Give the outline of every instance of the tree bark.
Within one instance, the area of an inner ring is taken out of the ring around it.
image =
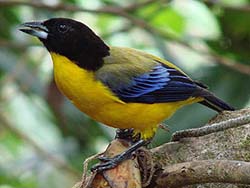
[[[232,112],[223,112],[212,119],[206,126],[212,126],[215,124],[228,124],[232,124],[231,128],[221,131],[198,137],[191,137],[183,138],[178,141],[170,142],[149,150],[142,149],[137,152],[137,157],[123,162],[116,168],[103,173],[103,177],[100,177],[100,174],[92,176],[91,181],[95,182],[89,187],[110,188],[122,188],[132,184],[134,180],[131,175],[138,174],[133,168],[138,169],[138,163],[140,168],[141,176],[141,183],[137,183],[137,187],[160,188],[178,188],[182,187],[187,188],[223,188],[250,187],[250,108]],[[108,148],[106,153],[111,152],[114,154],[114,147],[119,147],[120,142],[123,149],[126,144],[115,139]],[[124,166],[130,167],[121,174],[116,173],[125,168]],[[91,185],[91,182],[85,182],[85,185]],[[121,182],[121,175],[123,177]],[[131,177],[126,179],[125,177]]]

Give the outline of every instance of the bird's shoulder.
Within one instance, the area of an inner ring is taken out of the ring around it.
[[[129,48],[115,47],[111,47],[110,50],[110,55],[105,57],[103,66],[95,72],[95,74],[96,78],[104,83],[109,85],[111,87],[116,87],[117,85],[121,85],[121,83],[125,84],[129,84],[133,78],[143,74],[152,70],[155,65],[159,64],[147,54],[137,50]]]
[[[183,71],[173,64],[165,60],[158,57],[142,51],[131,48],[119,47],[110,47],[110,55],[105,57],[103,66],[95,73],[97,78],[102,80],[104,78],[108,77],[112,77],[112,75],[116,78],[121,76],[130,78],[152,71],[156,65],[162,64],[164,68],[171,68],[175,69],[185,75]]]
[[[188,99],[188,98],[197,96],[202,90],[197,84],[178,68],[174,65],[164,60],[152,55],[136,50],[128,48],[112,48],[110,52],[110,56],[104,59],[105,63],[96,73],[96,78],[106,86],[117,96],[123,101],[126,102],[153,103],[174,102]]]

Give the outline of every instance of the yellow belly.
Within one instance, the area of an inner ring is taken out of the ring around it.
[[[171,116],[176,110],[184,105],[200,101],[200,98],[191,98],[185,101],[166,103],[145,104],[141,103],[125,103],[115,96],[101,82],[96,80],[93,73],[80,68],[66,58],[57,54],[51,53],[54,65],[54,75],[56,83],[61,92],[68,97],[75,106],[95,120],[112,127],[119,128],[134,128],[136,133],[140,133],[143,139],[151,138],[154,134],[159,124],[165,119]]]

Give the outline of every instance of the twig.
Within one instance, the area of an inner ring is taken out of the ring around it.
[[[11,48],[24,51],[25,49],[31,46],[31,44],[27,43],[18,43],[15,41],[8,40],[2,39],[0,41],[0,47],[9,48]]]
[[[49,153],[42,148],[35,142],[29,137],[25,134],[13,126],[4,114],[4,112],[2,111],[0,111],[0,125],[2,125],[2,126],[10,131],[27,143],[32,146],[37,153],[45,159],[53,164],[58,168],[59,168],[72,175],[75,177],[79,177],[79,175],[80,173],[74,169],[62,160],[59,158]]]
[[[123,8],[124,10],[129,12],[134,11],[137,9],[142,8],[140,7],[144,7],[153,3],[157,3],[162,2],[166,3],[170,0],[146,0],[142,2],[137,2],[133,4],[129,5],[128,6]]]
[[[135,4],[128,5],[128,6],[124,8],[124,10],[129,11],[133,11],[139,8],[144,7],[152,3],[158,2],[154,0],[144,0],[146,1],[138,2],[133,3]]]
[[[81,11],[93,13],[109,13],[116,12],[118,11],[114,9],[122,9],[123,11],[127,11],[129,12],[134,11],[139,8],[144,7],[150,4],[158,2],[162,2],[166,3],[170,0],[146,0],[142,2],[137,2],[123,7],[111,6],[106,6],[102,8],[96,10],[92,9],[87,9],[77,6],[68,4],[64,4],[60,3],[53,5],[48,5],[38,1],[34,1],[10,0],[0,0],[0,4],[2,7],[5,6],[14,6],[18,5],[29,6],[36,8],[45,9],[55,11],[71,11],[69,12]]]
[[[85,181],[81,181],[80,186],[79,188],[91,188],[91,184],[92,184],[97,174],[97,172],[91,172],[91,175],[87,177],[86,177]],[[107,188],[109,188],[108,186]]]
[[[155,165],[152,156],[151,152],[144,148],[140,148],[140,149],[136,151],[137,160],[139,165],[139,167],[141,174],[141,181],[142,187],[147,187],[151,182],[156,170],[155,167]]]
[[[244,74],[249,75],[250,75],[250,66],[245,64],[240,63],[226,57],[221,56],[217,54],[214,52],[210,52],[212,56],[212,58],[214,58],[217,62],[218,63],[227,67],[233,70],[235,70]]]
[[[89,163],[96,159],[101,155],[104,153],[102,152],[100,153],[98,153],[89,157],[86,159],[85,160],[83,164],[83,171],[81,184],[81,188],[84,187],[86,181],[88,168]]]
[[[160,125],[159,123],[159,128],[160,128],[165,131],[168,132],[170,132],[169,128],[167,127],[169,126],[163,123],[161,123]]]
[[[199,161],[193,161],[181,163],[170,165],[166,167],[161,175],[156,179],[157,188],[164,187],[173,188],[196,184],[209,183],[222,183],[241,184],[250,185],[250,162],[237,161],[231,160],[203,160]]]
[[[53,5],[49,5],[38,1],[34,1],[10,0],[0,0],[0,3],[1,7],[14,6],[27,6],[40,9],[44,9],[54,11],[61,11],[76,12],[80,12],[99,13],[105,13],[119,15],[119,12],[130,11],[132,11],[136,9],[154,2],[157,2],[153,0],[148,0],[144,2],[132,4],[124,7],[112,6],[106,6],[101,8],[95,9],[89,9],[73,5],[68,4],[64,4],[60,3]]]
[[[156,183],[159,186],[154,186],[154,188],[166,188],[166,184],[173,188],[180,187],[199,187],[203,183],[212,183],[204,187],[228,187],[228,185],[219,184],[220,186],[213,184],[213,183],[219,183],[246,184],[250,185],[250,166],[250,162],[247,163],[242,161],[249,161],[249,152],[250,124],[245,125],[245,120],[241,122],[243,126],[240,128],[235,128],[224,131],[214,133],[204,137],[200,137],[183,139],[181,142],[173,142],[167,143],[156,148],[151,149],[151,152],[154,158],[154,161],[162,167],[164,171],[158,173]],[[218,115],[210,121],[210,124],[218,123],[225,120],[250,115],[250,109],[243,109],[236,111],[228,111]],[[192,184],[197,184],[199,185],[189,186]]]
[[[250,123],[250,115],[245,115],[247,116],[241,116],[236,118],[230,119],[218,123],[210,124],[212,125],[207,125],[203,127],[198,128],[190,129],[179,131],[174,133],[172,137],[172,141],[178,141],[182,138],[193,137],[198,137],[206,135],[220,131],[222,131],[226,130],[230,128],[233,128],[244,125],[245,124]]]
[[[209,5],[213,5],[218,6],[224,9],[233,10],[244,12],[250,12],[250,7],[249,5],[237,6],[228,5],[218,0],[203,0],[203,2]]]
[[[234,60],[218,54],[214,51],[210,50],[212,49],[206,50],[202,49],[193,47],[193,46],[188,43],[184,41],[178,40],[177,42],[182,45],[193,50],[201,55],[207,56],[216,61],[214,62],[231,69],[232,70],[237,71],[244,74],[249,75],[250,75],[250,66],[245,64],[240,63]]]
[[[67,4],[60,4],[60,3],[53,5],[49,5],[42,2],[36,1],[31,1],[7,0],[0,0],[0,3],[1,7],[18,6],[28,6],[33,8],[44,9],[54,11],[62,11],[75,12],[79,11],[83,12],[98,13],[110,13],[111,8],[109,7],[96,10],[88,9],[83,8],[78,6]]]

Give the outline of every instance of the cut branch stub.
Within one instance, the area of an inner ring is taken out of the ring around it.
[[[86,182],[83,184],[87,185],[91,185],[88,187],[95,188],[122,188],[126,187],[131,188],[141,188],[141,182],[139,166],[137,162],[137,157],[124,161],[116,167],[112,169],[101,172],[103,173],[94,174],[94,178],[88,178],[88,181],[93,181],[91,182]],[[104,153],[104,157],[113,157],[121,153],[129,147],[129,143],[124,140],[120,139],[114,139],[110,144]]]

